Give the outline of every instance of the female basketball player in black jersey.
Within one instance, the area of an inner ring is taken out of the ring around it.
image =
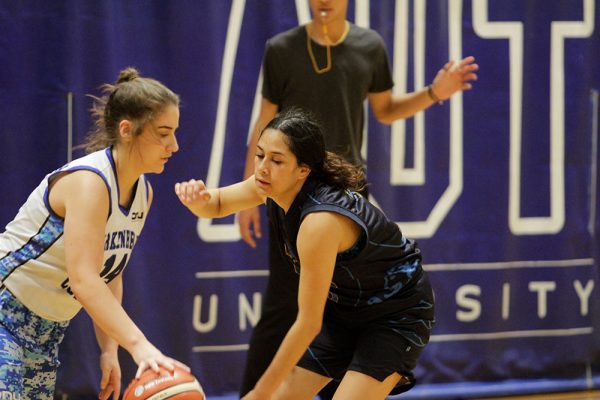
[[[422,350],[428,341],[434,318],[433,294],[426,274],[421,266],[421,254],[415,242],[404,237],[396,224],[388,220],[382,212],[357,193],[364,184],[363,171],[334,154],[325,151],[321,129],[310,116],[298,109],[291,109],[277,115],[262,132],[256,147],[254,175],[243,182],[217,189],[207,189],[202,181],[192,180],[175,184],[175,191],[184,205],[199,217],[222,217],[265,202],[282,252],[286,255],[289,266],[299,274],[298,314],[271,364],[250,393],[243,400],[294,399],[311,399],[332,379],[342,379],[334,398],[348,400],[383,399],[389,394],[396,394],[410,389],[416,383],[412,371]]]

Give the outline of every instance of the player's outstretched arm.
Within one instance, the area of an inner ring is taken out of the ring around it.
[[[183,204],[193,213],[197,216],[207,218],[220,218],[258,205],[264,203],[265,198],[258,193],[254,180],[254,175],[243,181],[229,186],[213,189],[207,189],[203,181],[193,179],[175,184],[175,193]]]

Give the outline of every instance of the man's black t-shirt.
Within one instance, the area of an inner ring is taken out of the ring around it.
[[[364,121],[364,101],[369,93],[382,92],[392,88],[393,82],[383,39],[376,32],[350,24],[349,32],[344,40],[339,44],[331,47],[332,70],[319,75],[314,70],[307,49],[307,35],[306,26],[300,26],[279,34],[267,41],[263,65],[263,81],[262,96],[278,106],[280,110],[294,106],[310,111],[318,118],[324,129],[326,149],[342,156],[356,165],[364,165],[360,154],[361,150]],[[311,40],[312,50],[318,65],[324,67],[327,63],[326,47]]]

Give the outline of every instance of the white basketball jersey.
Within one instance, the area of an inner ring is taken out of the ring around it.
[[[105,229],[104,260],[100,275],[107,284],[123,271],[129,260],[131,253],[144,224],[148,211],[148,184],[143,174],[139,177],[132,204],[128,210],[119,205],[119,192],[114,161],[110,149],[105,149],[78,159],[47,175],[39,185],[31,194],[14,219],[6,227],[6,231],[0,235],[0,280],[29,309],[44,318],[55,321],[63,321],[72,319],[82,306],[74,297],[70,287],[66,269],[65,251],[63,242],[64,220],[51,210],[48,198],[48,183],[55,176],[67,171],[86,170],[94,172],[100,176],[106,184],[110,199],[109,214]]]

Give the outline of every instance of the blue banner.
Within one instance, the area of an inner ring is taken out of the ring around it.
[[[402,398],[446,398],[600,387],[600,301],[599,288],[598,126],[600,78],[600,6],[597,0],[445,0],[350,0],[348,19],[380,33],[386,42],[397,94],[427,86],[444,62],[474,55],[481,69],[472,89],[411,118],[385,127],[369,115],[364,146],[372,199],[407,235],[419,241],[437,298],[437,323],[416,371],[418,386]],[[83,154],[71,146],[82,143],[91,124],[88,94],[99,95],[99,84],[116,80],[119,70],[131,65],[171,87],[182,99],[179,139],[181,148],[161,175],[150,176],[155,196],[149,219],[125,274],[124,305],[136,323],[163,352],[189,364],[209,396],[238,392],[249,336],[260,315],[263,290],[267,279],[267,237],[255,251],[241,242],[235,218],[197,220],[173,195],[173,183],[190,177],[204,179],[210,187],[232,183],[242,178],[249,130],[258,111],[262,54],[267,38],[311,19],[307,0],[224,0],[118,1],[66,0],[53,2],[0,0],[0,139],[1,225],[9,222],[44,174]],[[89,318],[82,312],[74,319],[62,347],[58,390],[73,395],[96,395],[99,386],[98,353]],[[124,386],[136,370],[130,356],[121,354]]]

